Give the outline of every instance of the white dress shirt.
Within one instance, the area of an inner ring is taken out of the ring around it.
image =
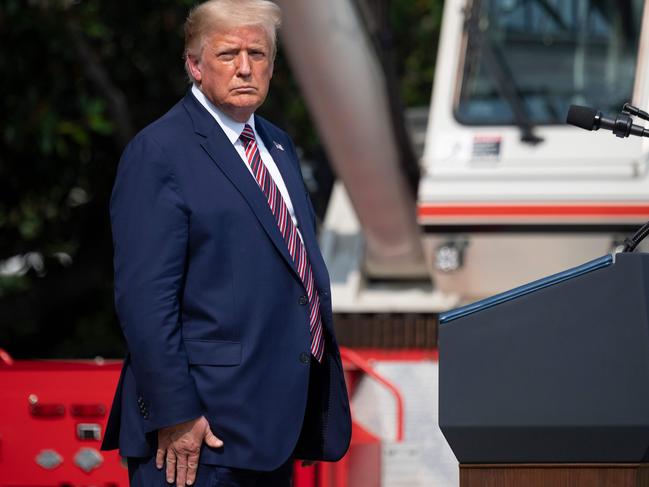
[[[235,121],[226,115],[215,106],[203,93],[196,85],[193,85],[191,90],[196,99],[203,105],[214,118],[222,129],[239,154],[245,166],[254,179],[254,175],[247,159],[243,143],[240,139],[240,136],[243,131],[245,124]],[[270,153],[256,130],[253,114],[246,123],[251,126],[255,134],[256,141],[262,161],[271,176],[281,195],[287,207],[294,225],[297,229],[298,225],[293,206],[287,189],[280,172]],[[298,234],[302,237],[298,229]]]

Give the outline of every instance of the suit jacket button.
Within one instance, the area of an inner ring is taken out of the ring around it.
[[[300,362],[301,362],[304,364],[308,364],[310,360],[310,354],[306,353],[307,352],[302,352],[299,357]]]
[[[301,295],[298,301],[300,305],[306,305],[308,302],[308,296],[304,295]]]

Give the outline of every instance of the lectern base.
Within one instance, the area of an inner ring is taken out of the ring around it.
[[[649,463],[637,463],[635,464],[460,464],[460,487],[649,487]]]

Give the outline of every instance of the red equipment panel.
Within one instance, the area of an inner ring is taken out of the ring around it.
[[[66,361],[16,361],[9,365],[5,359],[4,366],[0,360],[0,487],[40,486],[45,487],[124,487],[128,485],[127,471],[116,451],[100,453],[99,449],[122,362]]]

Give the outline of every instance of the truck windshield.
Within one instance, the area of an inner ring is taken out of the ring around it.
[[[470,125],[513,124],[518,125],[563,124],[569,104],[591,105],[606,112],[621,110],[623,103],[631,100],[641,24],[643,0],[474,0],[466,18],[467,47],[455,112],[458,121]]]

